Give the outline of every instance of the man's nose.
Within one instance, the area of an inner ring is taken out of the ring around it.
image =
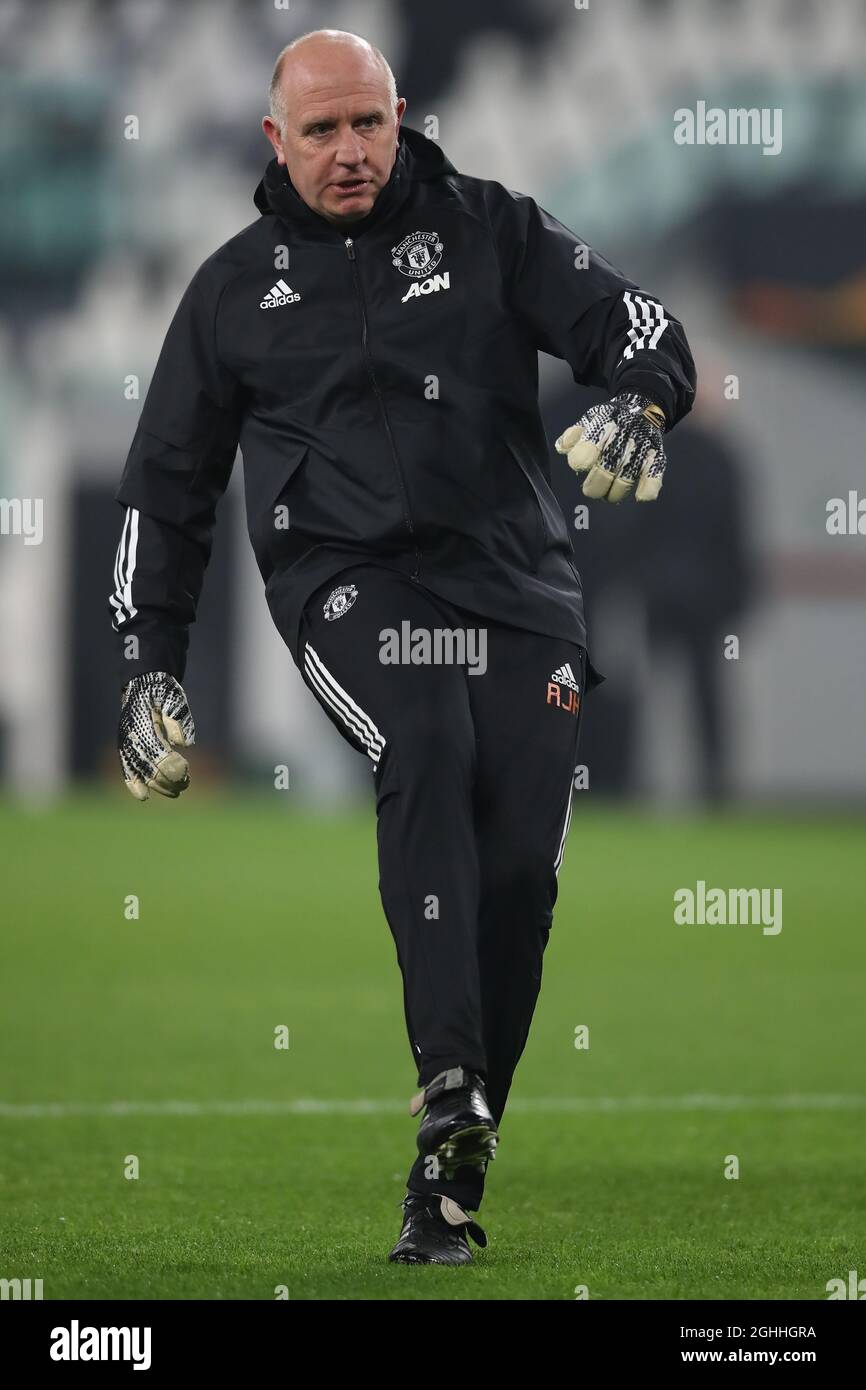
[[[365,155],[364,145],[362,140],[352,129],[341,133],[338,140],[335,158],[339,164],[349,166],[355,166],[363,162]]]

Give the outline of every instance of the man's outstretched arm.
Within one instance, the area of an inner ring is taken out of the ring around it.
[[[212,545],[216,506],[227,485],[237,450],[240,421],[240,393],[235,379],[219,363],[216,328],[219,292],[207,263],[191,281],[168,330],[115,497],[125,510],[114,567],[114,588],[109,599],[113,627],[118,636],[118,668],[124,695],[118,741],[126,785],[141,800],[152,790],[174,797],[189,783],[185,758],[172,749],[192,743],[194,728],[182,686],[188,643],[188,629],[194,618]]]
[[[590,410],[556,442],[575,471],[588,473],[583,493],[617,502],[635,487],[638,500],[652,500],[660,490],[665,464],[662,434],[692,409],[697,375],[682,323],[654,296],[643,291],[577,236],[528,197],[492,184],[489,208],[504,278],[514,310],[537,349],[568,361],[576,383],[605,387],[613,399]]]

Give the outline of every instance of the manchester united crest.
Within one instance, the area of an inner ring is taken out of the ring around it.
[[[332,591],[328,597],[323,607],[323,615],[327,621],[333,621],[342,617],[354,603],[358,596],[358,588],[353,584],[341,586]]]
[[[442,260],[443,244],[438,238],[438,234],[430,232],[416,231],[403,239],[399,244],[392,248],[392,264],[405,276],[415,279],[422,279],[431,275]]]

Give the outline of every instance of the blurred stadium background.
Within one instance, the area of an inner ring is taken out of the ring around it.
[[[827,534],[827,502],[864,492],[864,372],[866,368],[866,11],[861,0],[524,0],[438,0],[437,4],[132,0],[0,1],[0,498],[43,498],[42,544],[0,534],[0,845],[4,863],[0,1098],[4,1274],[51,1272],[50,1296],[264,1296],[291,1263],[292,1297],[400,1297],[401,1284],[371,1280],[391,1239],[413,1136],[394,1099],[413,1087],[392,947],[378,904],[368,764],[346,749],[307,692],[272,626],[245,531],[240,459],[223,503],[185,680],[197,726],[191,789],[180,802],[137,806],[122,788],[114,744],[118,703],[108,602],[122,511],[111,501],[141,406],[124,387],[137,374],[143,398],[169,319],[196,266],[256,215],[251,196],[271,153],[259,128],[275,54],[293,36],[322,25],[358,31],[385,51],[415,128],[431,129],[458,168],[529,193],[681,317],[698,361],[699,404],[671,438],[663,499],[652,508],[592,506],[588,528],[571,532],[587,596],[592,657],[608,681],[587,702],[582,750],[590,781],[576,805],[539,1013],[518,1081],[493,1200],[505,1243],[470,1296],[567,1297],[582,1278],[602,1297],[822,1297],[824,1281],[855,1266],[863,1223],[864,1055],[862,1028],[866,536]],[[786,925],[780,936],[671,927],[671,892],[696,881],[783,887]],[[783,150],[674,143],[674,110],[697,105],[783,109]],[[564,364],[542,358],[543,407],[551,441],[602,393],[576,389]],[[244,1121],[158,1109],[167,1101],[245,1105],[253,1097],[266,1109]],[[150,1153],[159,1182],[115,1186],[128,1151]],[[551,473],[567,519],[581,503],[578,483],[551,449]],[[745,1153],[753,1183],[719,1183],[723,1154]],[[292,1026],[291,1080],[272,1050],[273,1025]],[[589,1020],[598,1043],[575,1071],[574,1026]],[[330,1116],[280,1111],[306,1095],[338,1105]],[[347,1125],[342,1102],[367,1096],[385,1107]],[[141,932],[121,918],[129,892],[143,898]],[[290,767],[290,791],[274,791],[275,765]],[[61,1134],[44,1119],[68,1105]]]
[[[271,64],[283,41],[323,23],[364,33],[388,55],[417,129],[436,117],[441,144],[458,167],[529,193],[679,314],[699,362],[699,407],[670,440],[671,463],[662,508],[592,508],[588,528],[572,535],[588,598],[593,654],[609,681],[587,706],[585,751],[593,790],[665,802],[711,796],[796,802],[863,801],[862,694],[866,678],[864,537],[827,535],[826,502],[864,484],[863,396],[866,337],[866,98],[863,6],[856,0],[641,0],[610,0],[579,10],[564,0],[444,0],[435,7],[390,3],[275,3],[78,0],[0,4],[0,190],[0,355],[4,427],[0,441],[0,496],[44,499],[44,542],[0,537],[0,719],[3,784],[18,797],[54,797],[76,780],[113,776],[116,704],[107,603],[121,514],[112,497],[141,406],[124,395],[127,376],[138,375],[143,397],[169,319],[191,274],[213,249],[256,217],[251,195],[271,153],[259,128]],[[196,776],[265,778],[276,763],[288,763],[298,799],[336,805],[366,790],[365,770],[315,708],[271,625],[246,537],[238,459],[192,639],[187,685],[199,728]],[[677,146],[673,110],[697,104],[783,108],[783,152],[765,157],[756,146]],[[600,393],[576,390],[565,365],[543,357],[543,402],[551,439]],[[551,472],[567,517],[580,500],[577,482],[552,452]],[[740,637],[739,660],[723,658],[724,635]],[[140,139],[125,139],[127,116],[138,117]],[[738,380],[739,399],[725,398],[730,376]]]

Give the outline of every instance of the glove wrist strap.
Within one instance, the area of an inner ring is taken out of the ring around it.
[[[649,419],[663,431],[666,425],[666,419],[663,409],[654,403],[649,403],[642,412],[645,417]]]

